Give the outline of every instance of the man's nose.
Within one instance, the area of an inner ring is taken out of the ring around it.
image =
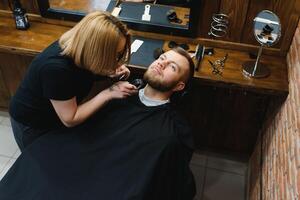
[[[167,65],[168,65],[169,61],[165,59],[165,60],[158,61],[160,62],[158,63],[160,68],[164,69]]]

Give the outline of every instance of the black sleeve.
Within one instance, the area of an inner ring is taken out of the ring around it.
[[[187,121],[176,113],[173,116],[173,118],[175,122],[175,128],[176,134],[179,140],[183,145],[187,147],[192,151],[195,149],[195,145],[193,135],[192,130]]]
[[[43,69],[41,73],[41,78],[43,94],[44,97],[49,99],[58,100],[66,100],[70,99],[75,96],[76,96],[75,89],[76,91],[75,80],[76,82],[74,75],[72,71],[68,69],[57,67],[50,65],[49,65]]]

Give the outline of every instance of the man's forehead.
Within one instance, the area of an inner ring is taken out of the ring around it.
[[[173,50],[168,50],[170,51],[167,51],[163,54],[170,56],[170,58],[174,58],[182,56]]]
[[[183,65],[189,66],[189,63],[186,57],[172,50],[170,50],[164,53],[164,54],[168,60],[173,61],[178,64],[181,68],[185,66]]]

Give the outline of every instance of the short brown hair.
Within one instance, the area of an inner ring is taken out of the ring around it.
[[[186,83],[194,76],[194,72],[195,66],[193,61],[191,57],[188,52],[181,48],[182,47],[177,46],[177,47],[170,49],[173,51],[181,55],[186,58],[189,64],[189,71],[187,75],[185,75],[184,80],[185,84]]]
[[[125,63],[129,61],[130,57],[130,35],[126,26],[114,16],[107,12],[96,11],[91,13],[86,16],[76,25],[71,29],[62,35],[59,40],[59,44],[63,50],[61,54],[72,58],[75,64],[79,67],[87,69],[96,74],[105,75],[114,72],[117,67],[119,62]],[[125,49],[122,53],[122,57],[118,60],[117,50],[121,37],[125,37],[126,41]]]

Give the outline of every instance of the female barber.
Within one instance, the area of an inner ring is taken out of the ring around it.
[[[127,29],[119,20],[108,13],[99,11],[91,13],[86,16],[75,26],[61,36],[59,40],[55,42],[48,47],[33,60],[23,80],[11,102],[9,111],[11,118],[12,127],[15,138],[21,150],[23,149],[41,135],[49,131],[63,126],[72,127],[77,125],[83,122],[110,100],[116,98],[124,98],[136,92],[136,87],[124,81],[118,82],[109,88],[102,91],[85,103],[81,103],[83,98],[87,96],[93,84],[95,75],[108,76],[129,76],[129,70],[122,64],[128,61],[130,54],[130,36]]]

